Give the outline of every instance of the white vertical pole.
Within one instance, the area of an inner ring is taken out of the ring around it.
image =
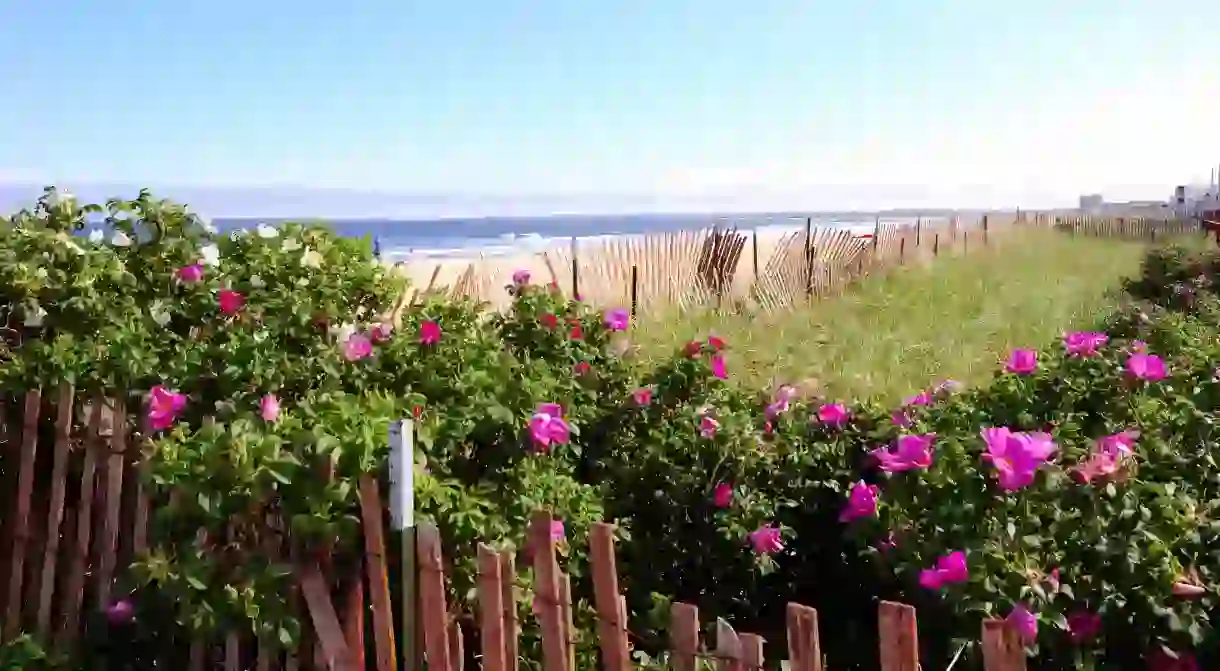
[[[402,617],[403,629],[399,637],[405,668],[413,668],[416,658],[416,643],[415,639],[417,616],[416,583],[416,545],[414,511],[414,438],[413,423],[409,418],[391,423],[389,433],[390,461],[390,515],[392,528],[400,532],[402,561]]]

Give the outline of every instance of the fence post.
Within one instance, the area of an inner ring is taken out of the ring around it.
[[[425,524],[416,529],[418,554],[421,565],[420,595],[421,605],[419,612],[422,622],[428,670],[453,671],[454,667],[451,654],[446,597],[439,531],[433,525]],[[404,668],[423,668],[423,665],[404,656]],[[404,608],[404,616],[411,611]],[[404,624],[404,631],[410,625]]]
[[[390,461],[389,465],[390,485],[390,514],[392,527],[401,533],[402,571],[402,630],[400,637],[403,661],[406,666],[414,666],[419,659],[416,641],[418,607],[416,582],[418,578],[416,563],[417,557],[417,542],[414,515],[414,443],[413,420],[404,419],[391,423],[389,433]]]
[[[787,637],[790,671],[822,671],[822,663],[818,625],[818,618],[816,609],[790,602],[787,606]]]
[[[938,232],[934,234],[933,254],[936,258],[939,253],[939,234]]]
[[[571,251],[572,287],[572,297],[574,301],[580,296],[579,287],[578,249],[578,243],[577,238],[573,236],[570,243]]]
[[[620,601],[614,543],[614,526],[606,523],[596,523],[591,530],[589,558],[593,576],[595,604],[598,621],[598,638],[606,671],[628,671],[630,661],[628,652],[627,623],[620,618]]]
[[[988,244],[989,234],[989,220],[988,215],[984,214],[982,218],[983,243],[985,246]]]
[[[696,671],[698,663],[699,637],[698,611],[695,606],[675,601],[670,608],[670,625],[669,630],[670,650],[674,671]]]
[[[529,527],[529,544],[533,555],[536,603],[536,614],[542,630],[543,671],[567,671],[568,655],[560,596],[560,575],[555,553],[555,541],[552,535],[552,515],[547,511],[539,511],[534,514]]]
[[[917,248],[921,246],[922,228],[922,220],[921,216],[917,216],[917,220],[915,229],[916,237],[915,241]]]
[[[753,272],[752,281],[753,293],[757,295],[759,279],[759,260],[758,237],[757,226],[752,231],[751,240],[752,238],[752,266]]]
[[[632,265],[631,270],[631,283],[630,290],[631,312],[630,312],[633,322],[637,316],[638,306],[638,265]]]
[[[363,474],[359,481],[359,499],[365,551],[365,569],[367,574],[369,598],[372,608],[372,615],[376,671],[394,671],[396,666],[395,638],[387,571],[384,533],[379,482],[374,474]]]
[[[1026,671],[1026,659],[1023,647],[1016,633],[1004,620],[996,619],[988,619],[983,622],[982,631],[982,649],[985,671]]]
[[[905,604],[882,601],[879,606],[879,636],[881,671],[919,671],[919,652],[915,609]]]
[[[813,271],[814,265],[812,241],[812,217],[806,218],[806,232],[804,249],[806,269],[806,295],[807,301],[812,297],[813,289]]]

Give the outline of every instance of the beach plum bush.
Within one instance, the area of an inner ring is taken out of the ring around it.
[[[1220,400],[1220,311],[1212,291],[1217,256],[1170,248],[1151,250],[1142,275],[1126,286],[1133,302],[1095,328],[1010,353],[990,384],[964,390],[949,380],[915,393],[896,408],[820,396],[793,386],[754,390],[736,382],[732,345],[710,333],[649,368],[632,358],[631,314],[566,299],[548,279],[514,274],[509,309],[496,314],[469,300],[427,295],[407,304],[405,280],[373,258],[367,241],[338,238],[322,226],[287,224],[221,234],[181,207],[142,193],[135,200],[85,206],[50,189],[36,207],[0,222],[0,302],[7,316],[0,379],[6,394],[70,383],[90,402],[76,414],[84,422],[98,405],[130,422],[154,503],[149,549],[124,573],[121,593],[99,616],[151,650],[172,622],[201,636],[237,628],[276,645],[295,646],[302,627],[286,601],[296,569],[281,549],[290,531],[300,561],[329,552],[340,570],[358,555],[360,479],[385,476],[389,424],[406,416],[416,422],[416,513],[442,532],[455,614],[474,612],[474,547],[481,542],[519,552],[519,607],[527,668],[536,664],[537,638],[530,612],[527,525],[535,509],[551,510],[565,570],[573,576],[581,669],[595,660],[585,539],[594,521],[617,522],[621,580],[638,651],[654,655],[664,645],[666,604],[679,599],[780,642],[788,600],[821,608],[824,651],[834,668],[875,668],[876,601],[895,598],[918,606],[925,665],[943,667],[986,617],[1003,617],[1023,637],[1039,668],[1193,668],[1213,655],[1220,542],[1220,470],[1213,453]]]

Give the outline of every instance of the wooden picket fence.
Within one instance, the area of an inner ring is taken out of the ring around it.
[[[22,397],[19,409],[5,405],[3,417],[21,421],[0,423],[0,464],[4,476],[3,537],[4,587],[0,625],[5,640],[28,632],[62,650],[72,649],[99,619],[93,616],[122,595],[116,593],[125,566],[148,548],[149,508],[165,503],[152,500],[139,478],[141,436],[134,431],[122,399],[78,398],[70,385],[47,395],[33,389]],[[393,615],[403,616],[398,590],[390,590],[390,566],[397,558],[383,522],[386,503],[378,479],[367,475],[358,483],[363,551],[354,565],[338,566],[325,556],[308,559],[286,551],[276,558],[292,567],[296,589],[284,597],[297,605],[306,629],[301,647],[291,653],[258,644],[252,636],[234,631],[215,641],[181,640],[166,668],[283,671],[314,669],[341,671],[419,669],[457,671],[466,659],[460,627],[446,602],[446,581],[439,532],[426,524],[416,530],[417,602],[414,613],[421,640],[410,662],[401,661],[406,643]],[[539,511],[531,522],[528,541],[535,586],[533,597],[545,671],[575,671],[571,584],[558,565],[549,513]],[[478,549],[477,616],[480,666],[487,671],[519,669],[514,555],[482,545]],[[672,669],[695,671],[702,660],[727,671],[763,668],[764,641],[756,635],[735,632],[728,622],[716,619],[715,647],[700,644],[697,608],[681,603],[673,605],[669,653]],[[602,668],[620,671],[630,668],[626,606],[618,585],[612,524],[596,524],[588,540]],[[915,671],[919,666],[914,608],[885,602],[879,608],[882,671]],[[792,671],[822,670],[816,610],[793,603],[788,606],[787,656]],[[988,671],[1024,669],[1022,649],[1002,623],[988,622],[982,632]]]
[[[550,513],[540,510],[530,522],[528,544],[534,576],[533,610],[541,631],[543,671],[576,671],[570,578],[559,567]],[[480,544],[478,551],[477,618],[482,671],[516,671],[518,667],[518,626],[516,610],[514,555]],[[715,645],[701,643],[698,608],[688,603],[673,603],[670,609],[668,666],[676,671],[695,671],[709,665],[718,671],[745,671],[779,667],[778,662],[767,662],[764,640],[758,635],[737,632],[725,619],[715,620]],[[424,642],[422,652],[429,671],[459,671],[466,657],[460,625],[446,604],[445,574],[439,533],[433,526],[423,525],[418,529],[417,543],[420,572],[420,621]],[[625,600],[620,594],[616,565],[613,524],[599,523],[592,526],[589,547],[601,667],[607,671],[628,671],[632,666]],[[916,612],[912,606],[882,601],[878,609],[880,671],[917,671],[920,667]],[[786,660],[789,671],[824,671],[816,609],[790,602],[786,609]],[[1026,667],[1026,655],[1017,634],[1000,619],[985,620],[981,633],[985,671],[1023,671]]]
[[[1079,215],[1063,216],[1054,216],[1053,228],[1077,235],[1083,235],[1097,237],[1110,237],[1155,242],[1160,238],[1206,232],[1201,222],[1191,219],[1099,216]]]

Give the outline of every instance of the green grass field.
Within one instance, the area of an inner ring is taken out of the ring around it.
[[[1023,233],[998,246],[955,258],[943,258],[928,266],[904,268],[863,281],[843,295],[789,311],[766,314],[698,314],[667,320],[642,320],[635,337],[641,358],[668,356],[683,341],[713,333],[726,339],[731,346],[730,373],[764,387],[790,382],[814,386],[830,397],[844,399],[869,397],[892,402],[940,380],[953,379],[970,384],[988,379],[1011,347],[1043,347],[1068,330],[1089,327],[1117,304],[1119,280],[1138,272],[1145,245],[1111,239],[1073,237],[1044,230]]]

